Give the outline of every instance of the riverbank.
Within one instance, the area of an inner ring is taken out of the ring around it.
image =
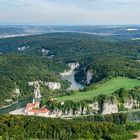
[[[67,89],[69,90],[76,90],[83,89],[85,86],[76,82],[74,77],[75,73],[74,69],[70,75],[68,75],[62,76],[63,81],[64,80],[68,80],[71,84],[70,88]]]
[[[63,73],[59,74],[61,75],[63,80],[68,80],[71,84],[70,88],[67,89],[69,90],[76,90],[83,89],[85,86],[81,84],[76,82],[75,79],[74,75],[75,77],[75,69],[79,67],[79,63],[70,63],[67,65],[71,68],[70,69],[66,71],[66,69]]]
[[[17,103],[11,105],[7,107],[0,109],[0,115],[9,113],[10,112],[15,110],[20,109],[26,106],[26,104],[32,102],[32,98],[31,98],[24,100],[20,101]]]
[[[24,109],[26,108],[22,108],[9,112],[9,114],[14,115],[27,115],[24,113]]]
[[[0,106],[0,110],[11,106],[17,103],[18,103],[18,101],[16,102],[12,102],[14,103],[1,107]]]

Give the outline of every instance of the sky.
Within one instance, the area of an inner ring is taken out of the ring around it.
[[[0,0],[0,24],[20,24],[25,25],[29,24],[46,25],[113,25],[136,24],[140,24],[140,0]]]

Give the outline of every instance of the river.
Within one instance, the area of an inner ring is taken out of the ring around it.
[[[17,103],[13,104],[10,106],[0,109],[0,115],[9,113],[10,112],[14,110],[16,110],[26,106],[27,103],[32,102],[32,98],[31,98],[24,100],[20,101]]]
[[[62,74],[62,79],[65,80],[69,80],[67,81],[71,82],[71,85],[69,89],[67,90],[76,90],[83,89],[85,86],[76,82],[74,77],[75,73],[75,69],[78,65],[73,63],[71,65],[70,63],[71,69],[68,71],[66,71],[60,74]],[[0,115],[3,114],[5,114],[11,112],[11,111],[19,109],[25,107],[27,103],[32,102],[32,101],[31,97],[30,99],[22,100],[24,101],[19,101],[19,102],[5,108],[0,109]]]
[[[83,89],[85,86],[76,82],[74,77],[75,73],[74,69],[70,75],[66,75],[62,76],[63,81],[64,80],[69,80],[67,81],[71,82],[71,86],[70,86],[69,90],[76,90]]]

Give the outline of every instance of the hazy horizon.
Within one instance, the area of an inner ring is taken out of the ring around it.
[[[140,0],[107,0],[76,0],[78,1],[70,0],[71,1],[65,0],[16,0],[12,1],[8,0],[0,0],[0,25],[54,25],[139,25],[140,23]]]

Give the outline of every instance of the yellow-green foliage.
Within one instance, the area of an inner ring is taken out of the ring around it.
[[[60,101],[70,100],[77,101],[85,99],[91,99],[96,96],[102,94],[109,95],[115,91],[121,88],[130,89],[131,89],[137,86],[140,86],[140,80],[132,79],[125,77],[116,77],[118,78],[114,78],[106,82],[101,85],[96,89],[91,90],[84,92],[78,92],[73,94],[69,96],[66,96],[58,97],[57,100]]]

